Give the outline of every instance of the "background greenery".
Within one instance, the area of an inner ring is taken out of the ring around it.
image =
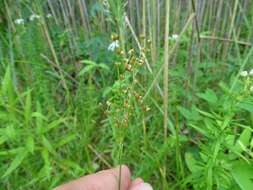
[[[50,189],[62,183],[92,172],[124,163],[131,168],[133,176],[141,176],[153,185],[154,189],[211,190],[253,190],[253,143],[252,134],[253,115],[252,78],[253,30],[253,2],[249,0],[138,0],[1,0],[0,5],[0,177],[0,189]],[[108,51],[108,45],[119,40],[120,46],[113,51]],[[250,73],[246,76],[239,75],[244,70]],[[23,23],[17,23],[17,19],[23,19]],[[31,15],[39,16],[31,20]]]

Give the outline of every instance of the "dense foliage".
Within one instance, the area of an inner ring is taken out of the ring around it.
[[[1,0],[0,5],[0,189],[51,189],[59,184],[99,170],[121,164],[128,164],[134,176],[141,176],[153,185],[154,189],[211,190],[253,190],[253,135],[253,45],[253,3],[249,0],[180,0],[176,1],[164,0],[75,0]]]

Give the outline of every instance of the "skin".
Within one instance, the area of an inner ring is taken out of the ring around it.
[[[145,183],[144,182],[141,178],[138,178],[134,180],[131,180],[131,173],[128,167],[122,164],[121,169],[121,176],[120,173],[120,167],[114,168],[115,169],[104,170],[97,173],[85,176],[73,181],[55,188],[54,190],[106,190],[119,190],[119,180],[120,182],[120,190],[152,190],[152,188],[149,184]]]

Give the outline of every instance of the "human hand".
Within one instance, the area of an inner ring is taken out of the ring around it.
[[[55,188],[54,190],[119,190],[119,183],[120,185],[120,190],[152,190],[152,188],[149,184],[145,183],[144,182],[141,178],[138,178],[132,181],[131,179],[131,175],[130,171],[128,167],[122,164],[121,169],[121,173],[120,171],[120,167],[114,168],[115,169],[104,170],[97,173],[85,176],[61,186]]]

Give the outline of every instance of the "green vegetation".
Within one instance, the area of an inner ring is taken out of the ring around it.
[[[253,69],[253,29],[253,2],[249,0],[141,0],[137,1],[131,0],[23,0],[17,1],[1,0],[0,5],[0,189],[16,190],[27,189],[50,189],[62,183],[96,171],[123,163],[129,165],[134,176],[141,176],[159,190],[253,190]]]

